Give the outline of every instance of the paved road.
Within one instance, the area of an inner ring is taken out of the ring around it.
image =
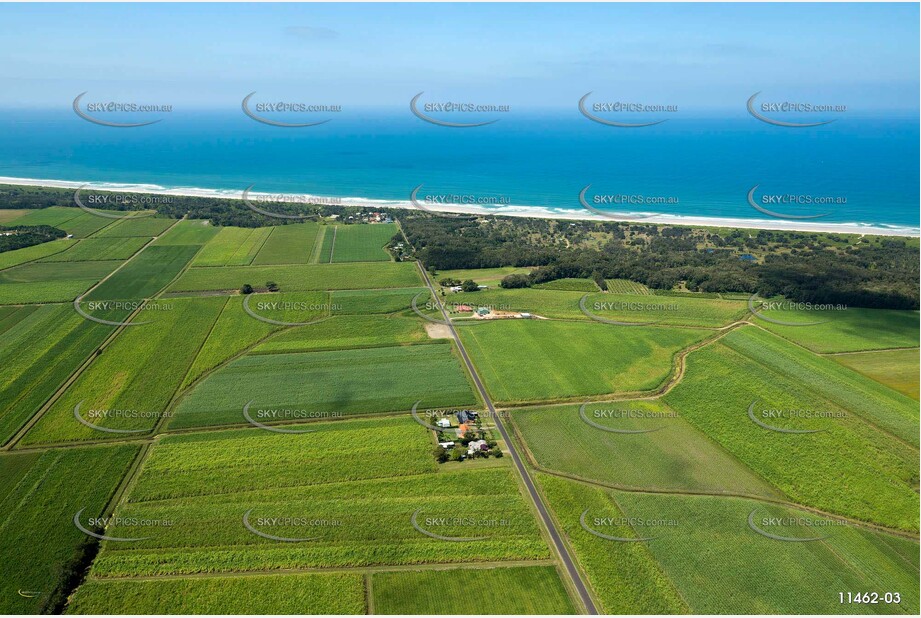
[[[542,519],[570,577],[573,582],[588,613],[594,615],[598,612],[584,582],[547,509],[517,451],[482,382],[463,345],[451,320],[442,306],[441,311],[444,320],[449,323],[452,336],[476,386],[507,447],[516,467],[524,482],[531,498]],[[434,299],[438,297],[428,274],[419,262],[416,263]]]

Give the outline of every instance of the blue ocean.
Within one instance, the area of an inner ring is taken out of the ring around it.
[[[406,201],[414,188],[423,184],[425,194],[489,196],[513,206],[580,211],[579,191],[591,184],[587,195],[622,195],[662,198],[659,203],[600,204],[598,208],[722,219],[772,219],[749,204],[748,193],[757,185],[757,195],[834,197],[823,206],[795,201],[769,203],[771,210],[793,215],[827,214],[818,221],[916,229],[919,225],[919,125],[917,116],[851,115],[820,127],[790,129],[766,124],[745,113],[674,117],[659,125],[640,128],[614,128],[591,122],[574,109],[507,114],[492,125],[463,129],[434,126],[415,117],[407,110],[351,110],[318,127],[278,128],[253,121],[238,110],[172,112],[157,124],[130,129],[105,127],[88,122],[67,110],[5,110],[0,117],[0,176],[26,178],[239,191],[253,184],[255,191]]]

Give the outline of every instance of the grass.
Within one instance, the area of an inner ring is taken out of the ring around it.
[[[68,614],[248,614],[252,615],[305,614],[364,614],[366,609],[362,575],[351,573],[302,573],[244,577],[177,578],[161,580],[109,581],[101,579],[92,579],[80,587],[68,606]]]
[[[917,449],[878,429],[884,420],[898,419],[904,428],[918,434],[917,403],[824,358],[814,356],[766,332],[749,327],[732,332],[717,343],[690,354],[684,379],[663,398],[671,408],[796,502],[826,511],[908,531],[918,531]],[[746,410],[756,401],[755,414],[768,424],[785,429],[822,431],[809,434],[790,434],[768,430],[752,422]],[[798,410],[827,418],[802,418],[797,416],[765,417],[760,412],[765,409],[785,411]]]
[[[331,261],[335,263],[340,262],[390,261],[390,255],[383,249],[399,229],[395,224],[357,224],[353,225],[340,225],[337,230],[335,247]]]
[[[5,269],[25,263],[45,258],[64,251],[76,244],[78,241],[74,239],[61,238],[52,241],[15,250],[0,253],[0,270]]]
[[[76,245],[62,252],[44,258],[41,262],[70,262],[116,260],[125,260],[131,257],[146,244],[147,239],[138,237],[114,238],[103,238],[93,237],[78,241]]]
[[[252,263],[256,265],[297,264],[307,264],[311,258],[318,231],[319,225],[315,223],[300,223],[274,227],[255,257]]]
[[[148,319],[151,323],[127,329],[92,363],[42,417],[23,439],[27,444],[118,438],[125,435],[104,432],[79,424],[73,415],[74,406],[81,403],[81,416],[93,424],[114,429],[150,429],[163,414],[223,307],[224,298],[175,300],[161,306],[160,310],[144,313],[139,319]]]
[[[24,473],[22,456],[0,455],[0,479],[18,479],[0,503],[0,582],[0,612],[7,614],[27,614],[50,613],[63,601],[71,581],[85,566],[94,541],[75,528],[71,520],[78,510],[84,509],[84,526],[89,518],[100,516],[138,451],[138,446],[124,446],[49,451],[42,453]],[[38,593],[32,599],[20,595],[19,590]]]
[[[528,274],[533,268],[509,267],[501,267],[497,268],[471,269],[462,269],[438,271],[436,275],[432,278],[435,283],[445,278],[456,279],[462,281],[469,279],[473,280],[478,284],[496,286],[500,283],[501,279],[510,274]]]
[[[93,238],[141,237],[149,238],[160,235],[167,229],[177,221],[173,219],[154,217],[129,217],[116,222],[95,234]]]
[[[154,245],[146,248],[92,292],[85,300],[118,300],[151,298],[172,280],[188,263],[199,249],[194,246],[164,246]]]
[[[580,527],[579,520],[581,513],[588,508],[593,516],[623,517],[622,513],[604,491],[579,483],[537,473],[538,482],[558,520],[559,527],[568,539],[576,557],[601,606],[603,614],[669,614],[688,613],[689,609],[681,594],[654,559],[645,543],[607,541],[592,535]],[[637,535],[628,529],[604,533],[633,538]]]
[[[610,279],[606,281],[608,291],[614,293],[621,294],[650,295],[650,291],[648,287],[640,283],[625,279]]]
[[[91,571],[92,577],[242,572],[257,570],[511,560],[546,559],[550,555],[509,465],[441,471],[431,455],[431,435],[407,416],[401,419],[365,419],[310,424],[315,433],[282,435],[254,428],[166,437],[154,445],[135,486],[117,514],[123,518],[172,519],[174,526],[141,529],[150,539],[136,543],[105,543]],[[483,540],[465,544],[427,537],[413,528],[409,518],[418,510],[420,524],[448,536],[485,536]],[[242,526],[242,516],[251,509],[250,524],[269,535],[312,539],[300,542],[281,542],[258,537]],[[430,518],[450,518],[453,513],[476,521],[431,523]],[[302,521],[275,525],[266,518],[289,517]],[[121,534],[117,525],[110,533]]]
[[[14,209],[0,208],[0,224],[5,225],[9,222],[12,221],[29,213],[30,209]]]
[[[584,292],[595,292],[599,291],[597,284],[593,280],[584,278],[564,278],[535,285],[534,288],[538,289],[571,291]]]
[[[22,479],[36,463],[40,458],[43,453],[36,451],[23,453],[5,453],[0,456],[0,501],[5,500],[14,490]]]
[[[429,338],[418,319],[394,316],[389,317],[371,316],[337,315],[328,320],[307,326],[299,327],[277,334],[253,348],[253,353],[305,352],[309,351],[390,346],[404,344],[429,342]]]
[[[492,396],[499,401],[509,403],[560,399],[604,394],[653,390],[663,382],[672,370],[673,354],[706,336],[707,332],[675,328],[641,327],[625,327],[594,323],[566,322],[534,320],[505,320],[461,328],[459,333]]]
[[[192,266],[227,266],[250,265],[273,228],[251,228],[223,227],[204,247],[198,254],[193,262]]]
[[[919,399],[919,349],[905,349],[903,350],[894,350],[840,354],[833,356],[833,360],[914,399]]]
[[[0,348],[0,364],[4,369],[0,376],[0,407],[3,411],[0,417],[0,443],[6,443],[35,413],[39,408],[55,391],[102,342],[111,333],[112,328],[82,319],[67,305],[36,307],[27,315],[5,330]]]
[[[591,293],[584,303],[588,311],[604,319],[638,324],[649,323],[684,326],[718,327],[723,326],[747,315],[745,302],[684,296],[661,298],[642,296],[635,294]],[[496,289],[476,292],[448,294],[443,300],[451,304],[469,304],[475,306],[490,306],[500,310],[529,312],[535,315],[549,318],[591,320],[580,308],[580,301],[586,292],[532,288],[518,289]]]
[[[428,406],[473,405],[475,398],[465,374],[449,343],[439,344],[321,352],[251,355],[237,359],[213,373],[193,388],[177,407],[176,417],[170,421],[170,428],[190,427],[243,422],[242,407],[251,399],[262,408],[295,409],[320,414],[356,414],[393,411],[408,411],[416,400],[423,400]]]
[[[88,279],[84,280],[47,281],[24,283],[13,283],[0,285],[0,305],[10,305],[32,303],[50,303],[71,301],[97,283],[99,279]]]
[[[331,262],[333,248],[339,226],[337,225],[333,225],[331,226],[324,226],[321,238],[322,241],[316,263],[327,264]]]
[[[280,328],[267,323],[255,320],[242,310],[242,298],[228,298],[217,320],[197,355],[184,380],[181,388],[185,388],[204,374]]]
[[[330,295],[330,304],[337,306],[336,313],[347,314],[387,314],[405,311],[411,308],[412,299],[422,292],[417,302],[417,306],[422,307],[431,296],[427,288],[422,287],[418,288],[406,288],[382,290],[351,290],[333,291]]]
[[[782,542],[760,536],[745,524],[749,514],[756,509],[756,523],[781,536],[813,536],[818,528],[763,526],[761,518],[786,517],[805,522],[829,521],[801,511],[750,500],[724,497],[672,495],[607,490],[540,474],[540,481],[596,593],[608,613],[781,614],[838,614],[843,612],[918,613],[917,543],[898,537],[845,526],[834,526],[827,540],[816,542]],[[838,592],[866,590],[901,591],[903,603],[900,607],[839,605]],[[651,541],[629,543],[597,538],[580,527],[579,516],[588,508],[586,523],[601,533],[624,537],[651,536]],[[610,525],[606,518],[630,518],[632,525]]]
[[[413,263],[354,263],[328,265],[318,264],[277,265],[265,266],[238,266],[219,268],[190,268],[168,290],[172,292],[238,290],[247,282],[257,288],[263,287],[267,281],[276,281],[283,291],[327,290],[415,287],[421,284]]]
[[[540,466],[547,469],[625,488],[667,491],[727,492],[778,498],[779,492],[726,452],[704,434],[679,417],[660,400],[638,400],[591,404],[585,408],[585,414],[592,422],[608,427],[625,430],[655,430],[640,434],[622,434],[609,432],[593,427],[580,418],[578,405],[516,410],[512,415],[528,449]]]
[[[783,337],[819,353],[847,352],[904,347],[917,347],[919,339],[919,311],[849,308],[845,310],[814,311],[770,310],[763,312],[765,316],[775,320],[797,323],[825,322],[817,325],[801,326],[785,326],[754,318],[755,323]]]
[[[897,613],[918,614],[917,560],[918,544],[903,538],[847,526],[820,529],[803,526],[773,526],[762,519],[772,517],[784,517],[811,522],[830,521],[802,511],[742,499],[699,496],[673,496],[615,492],[612,496],[628,516],[639,520],[664,519],[676,522],[674,527],[656,529],[652,534],[659,537],[647,543],[649,550],[695,614],[781,614]],[[901,591],[901,606],[845,606],[840,604],[838,592],[866,590]],[[746,519],[756,509],[756,525],[782,536],[805,537],[828,534],[828,539],[816,542],[783,542],[760,536],[747,526]]]
[[[112,260],[96,262],[68,262],[58,263],[34,262],[10,268],[0,272],[0,285],[20,283],[42,283],[62,281],[81,281],[93,279],[98,280],[106,276],[119,266],[122,262]]]
[[[576,613],[554,566],[530,566],[526,567],[504,567],[484,569],[426,570],[375,573],[372,577],[374,608],[376,614],[392,615],[485,614],[572,614]]]
[[[43,225],[49,225],[61,229],[77,238],[84,238],[113,223],[112,219],[97,216],[86,212],[76,207],[63,207],[53,206],[47,208],[32,210],[27,214],[8,223],[8,225],[26,225],[30,226]]]
[[[156,244],[160,246],[203,246],[209,241],[218,233],[220,229],[210,224],[209,220],[201,220],[185,219],[178,222],[164,233],[156,240]]]

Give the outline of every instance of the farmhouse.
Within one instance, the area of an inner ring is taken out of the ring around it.
[[[450,420],[446,418],[441,418],[436,421],[436,425],[441,428],[449,428],[451,425]]]

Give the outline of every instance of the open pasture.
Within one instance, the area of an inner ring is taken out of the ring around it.
[[[810,353],[766,332],[749,327],[731,333],[719,342],[688,355],[685,378],[664,397],[666,404],[795,501],[830,512],[908,531],[918,531],[917,470],[918,449],[882,430],[883,418],[907,430],[913,423],[917,434],[917,403],[819,356],[810,367]],[[753,412],[754,422],[747,412],[754,402]]]
[[[914,399],[919,400],[919,374],[921,370],[919,366],[919,349],[906,349],[838,354],[831,357],[835,361]]]
[[[0,580],[0,612],[7,614],[33,614],[58,612],[72,583],[71,578],[81,571],[94,540],[80,532],[71,522],[77,511],[83,509],[86,519],[100,516],[138,451],[138,446],[125,446],[49,451],[28,460],[23,460],[21,455],[0,454],[0,478],[10,483],[0,503]],[[34,592],[34,596],[23,596],[19,591]]]
[[[188,393],[178,406],[169,428],[192,427],[245,422],[241,410],[249,400],[264,408],[304,410],[316,414],[356,414],[397,411],[408,411],[418,399],[430,406],[473,405],[476,400],[465,374],[449,343],[440,344],[300,353],[247,355],[235,360],[211,374]]]
[[[257,345],[251,350],[254,354],[379,347],[428,342],[430,340],[420,320],[414,317],[384,316],[336,315],[330,319],[315,324],[294,328],[277,334]]]
[[[214,226],[207,220],[183,219],[164,232],[155,242],[157,246],[203,246],[218,233],[219,228]]]
[[[537,289],[553,290],[572,291],[590,293],[600,291],[597,285],[593,280],[586,278],[564,278],[550,281],[532,286]]]
[[[676,328],[614,326],[608,324],[535,320],[497,320],[492,322],[459,328],[459,333],[492,396],[502,402],[508,403],[563,399],[584,396],[654,390],[663,383],[673,369],[673,357],[677,352],[707,336],[707,331]]]
[[[607,290],[612,293],[621,294],[650,295],[651,293],[648,287],[640,283],[626,279],[610,279],[606,281]]]
[[[139,430],[135,435],[151,429],[162,416],[223,307],[224,298],[174,300],[158,304],[158,309],[141,311],[136,320],[150,323],[128,328],[88,367],[24,437],[24,442],[30,444],[84,440],[124,438],[126,434],[108,432],[81,424],[74,418],[74,407],[80,404],[81,417],[94,425],[108,429]]]
[[[579,405],[513,410],[513,420],[527,448],[540,466],[550,470],[625,488],[743,494],[779,498],[781,494],[659,400],[593,402],[585,407],[585,415],[591,423],[614,430],[647,433],[616,433],[593,426],[580,417]]]
[[[32,210],[23,216],[8,222],[7,225],[25,225],[30,226],[47,225],[61,229],[77,238],[84,238],[103,228],[112,224],[113,220],[108,218],[96,216],[75,207],[63,207],[53,206],[47,208]]]
[[[389,314],[411,310],[412,299],[421,293],[417,301],[417,305],[421,310],[431,297],[428,288],[422,287],[415,288],[399,288],[380,290],[351,290],[331,291],[330,296],[330,303],[337,307],[335,313],[348,314]]]
[[[776,324],[756,317],[752,318],[755,323],[783,337],[819,353],[829,353],[913,347],[917,349],[919,338],[919,311],[852,308],[841,310],[805,310],[771,309],[763,311],[763,315],[771,319],[796,324],[806,324],[796,326]]]

